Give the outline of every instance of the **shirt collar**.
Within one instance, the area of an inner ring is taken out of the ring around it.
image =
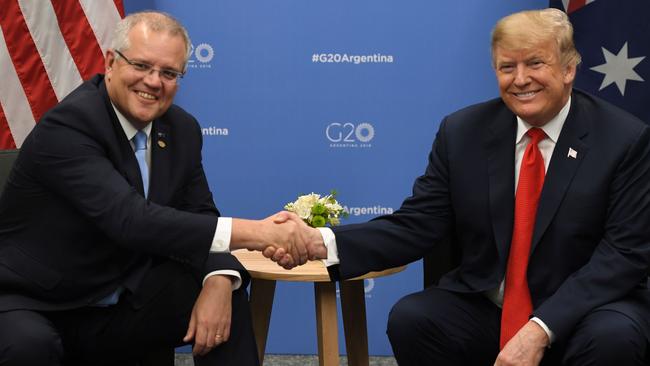
[[[116,114],[119,122],[128,140],[131,141],[138,131],[128,120],[115,106],[111,101],[112,107]],[[148,123],[142,130],[147,135],[147,139],[149,139],[152,127],[152,123]]]
[[[570,109],[571,101],[571,97],[570,95],[567,102],[563,107],[558,114],[547,123],[540,127],[553,142],[553,143],[557,143],[560,133],[568,115]],[[534,126],[532,126],[517,115],[517,128],[516,143],[520,142],[527,131]]]

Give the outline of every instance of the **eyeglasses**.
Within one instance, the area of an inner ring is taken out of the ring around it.
[[[132,61],[125,57],[119,50],[114,50],[117,54],[127,62],[136,72],[144,75],[148,75],[152,72],[158,72],[159,77],[161,81],[170,84],[176,84],[181,77],[182,79],[185,73],[170,69],[156,69],[151,65],[147,63],[136,61]]]

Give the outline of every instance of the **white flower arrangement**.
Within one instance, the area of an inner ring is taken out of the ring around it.
[[[288,203],[284,206],[285,209],[296,214],[308,225],[312,227],[323,227],[327,225],[334,226],[340,224],[340,218],[348,215],[335,198],[337,192],[333,191],[330,194],[322,197],[318,194],[313,193],[305,195],[299,196],[296,201]]]

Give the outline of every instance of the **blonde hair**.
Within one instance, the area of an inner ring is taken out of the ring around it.
[[[179,36],[183,39],[185,46],[185,56],[183,64],[183,69],[185,71],[191,50],[191,42],[187,31],[180,22],[167,13],[154,11],[144,11],[130,14],[121,20],[117,25],[114,32],[111,47],[112,49],[120,51],[127,50],[130,46],[130,42],[128,36],[130,30],[140,23],[144,23],[150,31],[159,32],[166,32],[173,36]]]
[[[499,20],[493,30],[491,43],[493,67],[495,63],[495,51],[497,47],[501,47],[512,50],[517,49],[531,49],[546,41],[554,40],[558,46],[560,61],[564,67],[570,65],[577,66],[581,61],[581,57],[575,47],[573,36],[573,27],[566,13],[558,9],[552,8],[524,11],[512,14]]]

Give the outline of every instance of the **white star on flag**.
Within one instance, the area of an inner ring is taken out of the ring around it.
[[[628,44],[626,41],[625,43],[617,55],[615,55],[603,47],[601,47],[605,58],[605,63],[591,68],[590,69],[600,73],[605,74],[605,76],[599,90],[603,89],[614,82],[623,96],[625,95],[625,89],[627,80],[645,81],[642,77],[634,71],[634,67],[640,63],[645,57],[628,58]]]

